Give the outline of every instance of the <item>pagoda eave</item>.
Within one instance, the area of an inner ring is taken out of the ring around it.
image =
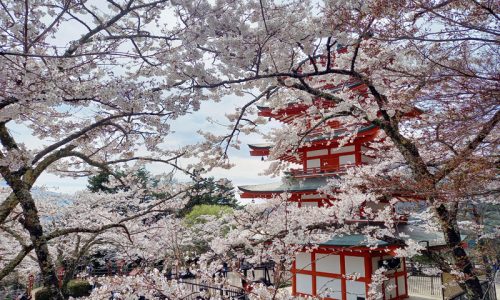
[[[313,190],[309,191],[280,191],[282,192],[276,191],[269,192],[263,191],[260,192],[256,191],[243,191],[240,195],[241,198],[259,198],[268,199],[275,198],[279,196],[284,193],[288,193],[289,197],[289,200],[293,201],[299,199],[299,196],[304,195],[311,195],[320,194],[316,191]]]

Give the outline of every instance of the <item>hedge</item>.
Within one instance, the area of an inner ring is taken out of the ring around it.
[[[76,298],[90,295],[92,287],[90,283],[84,280],[78,279],[68,281],[67,290],[68,295]]]
[[[70,280],[67,285],[67,292],[68,296],[71,296],[75,298],[86,296],[89,296],[92,288],[90,283],[84,280],[76,279],[74,280]],[[48,291],[46,288],[42,288],[35,292],[35,300],[50,300],[48,293]]]
[[[34,297],[35,295],[35,300],[50,300],[48,290],[47,288],[40,288],[40,289],[36,291]]]

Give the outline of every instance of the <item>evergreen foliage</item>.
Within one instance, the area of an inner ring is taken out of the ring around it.
[[[233,212],[233,208],[229,206],[225,205],[203,204],[194,206],[188,214],[186,214],[185,219],[186,223],[191,226],[195,224],[205,223],[205,219],[201,216],[213,216],[218,217],[225,214],[229,214]]]

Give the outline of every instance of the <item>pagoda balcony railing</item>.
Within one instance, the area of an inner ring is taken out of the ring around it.
[[[290,169],[287,173],[294,177],[305,177],[323,175],[328,175],[345,174],[348,168],[355,166],[357,164],[344,164],[346,165],[337,166],[337,167],[333,166],[327,167],[319,167],[303,169]]]

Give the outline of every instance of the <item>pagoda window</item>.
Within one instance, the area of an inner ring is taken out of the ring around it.
[[[347,146],[336,148],[331,148],[330,151],[331,154],[336,154],[343,153],[354,152],[355,150],[355,146],[353,145],[349,146]]]
[[[320,166],[320,159],[309,159],[311,160],[307,160],[306,167],[308,169],[315,168],[319,168]]]
[[[354,164],[356,161],[355,155],[353,154],[351,155],[343,155],[339,157],[339,162],[341,166],[344,165]]]
[[[320,156],[328,155],[328,149],[321,149],[319,150],[307,151],[307,157],[311,157]]]

